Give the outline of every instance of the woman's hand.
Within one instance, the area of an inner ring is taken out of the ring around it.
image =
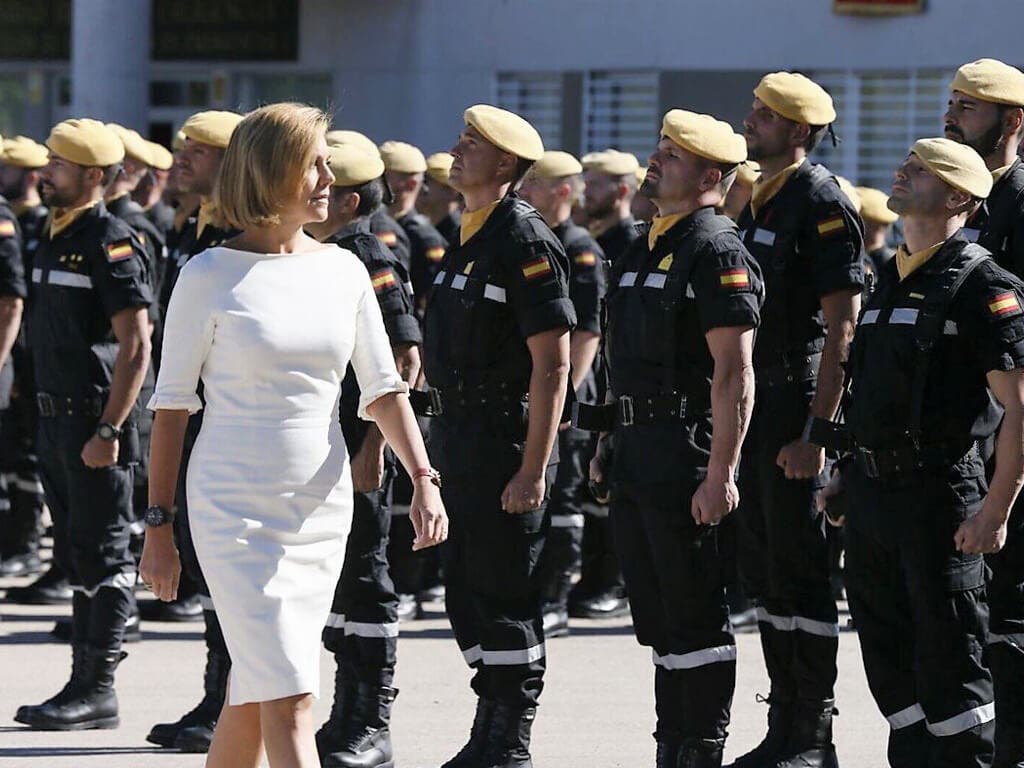
[[[145,533],[143,552],[140,564],[140,573],[142,580],[158,599],[169,602],[176,599],[181,573],[180,557],[174,541],[171,524],[149,529]]]
[[[416,551],[437,545],[446,540],[448,535],[448,518],[441,499],[439,488],[428,478],[422,477],[414,480],[414,491],[409,514],[416,536],[412,549]]]

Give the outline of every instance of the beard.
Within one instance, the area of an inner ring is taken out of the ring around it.
[[[1002,134],[1002,127],[999,122],[989,130],[975,139],[966,143],[984,158],[996,152],[1002,148],[1005,142],[1005,139]]]

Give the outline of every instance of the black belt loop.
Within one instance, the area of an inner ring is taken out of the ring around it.
[[[39,391],[36,395],[37,408],[40,416],[46,418],[51,418],[59,416],[80,416],[99,417],[103,411],[104,400],[101,396],[76,398],[70,397],[60,397]]]

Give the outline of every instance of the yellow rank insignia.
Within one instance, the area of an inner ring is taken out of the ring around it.
[[[674,258],[672,254],[670,254],[661,259],[656,268],[660,271],[668,271],[671,267]]]
[[[575,264],[582,266],[592,266],[596,265],[596,255],[590,250],[581,252],[574,257]]]
[[[397,284],[393,271],[389,268],[385,268],[376,272],[371,275],[371,281],[375,292],[381,292]]]
[[[16,228],[14,222],[10,220],[0,220],[0,237],[10,237],[16,235]]]
[[[391,231],[387,231],[378,234],[378,239],[388,247],[394,246],[398,242],[397,235]]]
[[[539,257],[523,264],[522,269],[522,274],[527,281],[532,281],[546,276],[551,274],[552,270],[551,266],[546,257]]]
[[[841,212],[832,216],[817,223],[817,231],[819,236],[824,237],[832,236],[841,232],[845,231],[846,227],[845,219]]]
[[[1013,291],[1008,291],[999,294],[989,300],[988,305],[988,309],[991,315],[998,317],[1005,317],[1021,313],[1021,307],[1016,295]]]
[[[463,274],[468,275],[471,273],[473,268],[475,264],[475,261],[469,261],[463,269]]]
[[[125,260],[131,257],[134,251],[132,247],[130,238],[126,238],[106,245],[105,248],[108,261],[113,263]]]
[[[748,271],[744,268],[734,268],[730,269],[720,270],[719,275],[720,286],[728,289],[740,290],[749,288],[750,283]]]
[[[429,261],[435,263],[440,262],[443,258],[445,251],[444,246],[434,246],[426,249],[426,256]]]
[[[924,294],[912,292],[907,295],[911,299],[922,300],[926,297]]]

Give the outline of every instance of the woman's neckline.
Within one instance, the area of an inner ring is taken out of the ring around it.
[[[215,246],[216,248],[252,256],[275,257],[287,257],[324,252],[333,249],[338,250],[336,245],[330,244],[323,244],[322,247],[314,249],[289,252],[281,252],[271,253],[235,248],[224,245]]]

